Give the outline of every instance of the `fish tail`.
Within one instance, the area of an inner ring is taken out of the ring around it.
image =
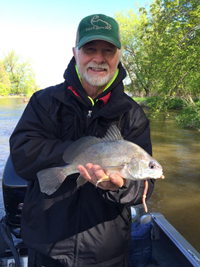
[[[37,173],[37,175],[40,187],[41,192],[45,193],[49,195],[53,194],[61,185],[64,181],[66,179],[66,175],[64,175],[63,171],[63,167],[53,167],[55,168],[51,168],[43,170]]]

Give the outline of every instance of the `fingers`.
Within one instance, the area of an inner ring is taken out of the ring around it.
[[[121,188],[125,183],[125,179],[119,175],[114,173],[113,173],[109,175],[110,181],[114,184],[119,188]]]
[[[78,165],[78,169],[80,174],[85,178],[90,181],[92,180],[92,179],[89,173],[89,170],[92,169],[93,165],[90,163],[88,163],[85,167],[82,165]]]
[[[90,163],[87,163],[85,167],[81,165],[78,166],[78,169],[81,175],[83,176],[90,182],[96,186],[96,185],[98,181],[99,180],[103,178],[108,174],[109,176],[110,181],[106,181],[99,183],[98,182],[98,187],[105,190],[116,190],[124,185],[125,181],[120,175],[114,173],[110,175],[109,174],[107,170],[105,174],[104,170],[98,165],[94,165]]]
[[[78,166],[78,169],[81,175],[83,176],[89,181],[95,185],[96,185],[97,181],[106,175],[105,174],[104,172],[99,165],[94,165],[90,163],[87,163],[85,167],[81,165]]]

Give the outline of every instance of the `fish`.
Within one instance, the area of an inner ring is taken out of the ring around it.
[[[110,173],[117,173],[125,179],[129,179],[134,181],[160,178],[164,179],[163,171],[162,167],[157,160],[156,160],[141,147],[134,143],[123,139],[121,133],[116,125],[111,125],[108,129],[105,136],[102,139],[94,136],[86,136],[79,139],[72,143],[66,150],[63,155],[63,159],[67,165],[60,167],[54,167],[42,170],[37,173],[39,183],[41,192],[51,195],[57,190],[69,175],[76,173],[78,173],[78,165],[82,165],[84,166],[89,163],[100,165],[102,169],[106,170]],[[87,181],[81,174],[77,179],[77,187],[84,185]],[[101,182],[108,181],[110,177],[106,176],[97,182],[96,187]],[[148,188],[146,184],[145,189],[145,195]]]

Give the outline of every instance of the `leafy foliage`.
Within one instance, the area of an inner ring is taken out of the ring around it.
[[[147,96],[149,95],[154,96],[154,102],[149,105],[156,115],[161,110],[167,110],[170,106],[171,100],[177,97],[181,97],[186,106],[190,104],[187,100],[195,97],[200,98],[200,74],[199,70],[200,64],[200,5],[198,0],[155,0],[148,11],[144,8],[139,8],[137,15],[131,9],[125,14],[121,12],[116,14],[116,18],[120,25],[123,50],[122,62],[128,73],[130,80],[132,89],[134,93],[143,93]],[[191,109],[195,107],[197,103],[193,102]]]
[[[13,51],[11,51],[4,57],[0,64],[0,94],[3,95],[15,94],[18,95],[22,94],[29,95],[38,90],[39,89],[37,85],[35,83],[35,76],[31,66],[29,62],[24,60],[18,55]]]
[[[148,107],[151,109],[153,109],[152,107],[154,106],[156,101],[159,101],[159,97],[158,96],[156,97],[134,97],[134,100],[139,103],[139,104],[143,106]],[[168,99],[168,102],[165,103],[166,107],[167,105],[167,109],[181,110],[182,109],[187,106],[181,98],[171,98],[173,99]]]
[[[6,72],[4,68],[3,62],[0,61],[0,94],[3,95],[8,95],[10,84],[9,78],[7,73]]]
[[[188,106],[182,110],[181,114],[176,117],[176,121],[180,124],[182,124],[186,126],[186,127],[195,128],[199,130],[200,130],[200,101],[198,101],[195,106]]]

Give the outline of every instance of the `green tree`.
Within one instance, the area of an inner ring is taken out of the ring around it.
[[[146,96],[148,96],[151,90],[152,80],[152,69],[148,67],[152,64],[150,64],[148,55],[149,43],[142,40],[144,33],[143,24],[147,23],[148,21],[146,14],[141,12],[137,15],[132,11],[134,10],[129,10],[127,15],[122,12],[116,13],[116,18],[119,23],[121,31],[121,39],[123,50],[122,62],[129,76],[132,86],[134,93],[144,91]]]
[[[14,51],[11,51],[5,56],[3,60],[4,66],[6,72],[9,76],[10,84],[11,84],[10,89],[10,93],[15,94],[30,94],[38,90],[38,86],[35,83],[35,75],[32,69],[31,65],[29,61],[24,61],[21,56],[17,55]]]
[[[188,1],[184,0],[155,0],[148,11],[144,8],[140,8],[137,16],[131,9],[127,15],[122,13],[117,13],[116,18],[120,25],[121,30],[122,44],[124,51],[122,61],[129,75],[132,84],[137,91],[145,91],[146,95],[156,95],[155,100],[151,106],[155,113],[154,114],[158,113],[162,109],[167,110],[169,104],[169,100],[180,95],[188,106],[197,113],[199,109],[195,107],[198,103],[193,101],[194,97],[199,97],[200,93],[200,89],[199,85],[200,75],[199,71],[200,61],[200,5],[197,0],[192,0]],[[194,116],[197,118],[200,116]]]
[[[9,95],[10,91],[10,83],[8,75],[5,70],[4,67],[3,63],[4,62],[0,61],[0,95],[6,96]]]

